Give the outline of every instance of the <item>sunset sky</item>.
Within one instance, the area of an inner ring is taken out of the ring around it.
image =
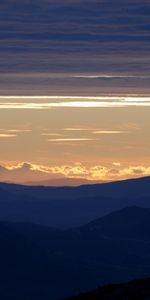
[[[6,0],[0,2],[0,181],[24,182],[69,177],[98,181],[118,180],[126,178],[150,175],[150,54],[150,0],[144,0],[69,0]]]

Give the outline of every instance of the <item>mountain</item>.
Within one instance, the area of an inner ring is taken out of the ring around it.
[[[93,221],[85,225],[75,229],[61,230],[29,223],[24,223],[0,222],[0,229],[0,299],[9,300],[7,299],[17,300],[21,299],[38,300],[42,299],[47,300],[54,300],[88,291],[94,289],[99,285],[124,282],[129,280],[150,277],[150,209],[133,206],[125,208]]]
[[[123,207],[135,205],[143,207],[150,207],[150,177],[145,177],[145,178],[125,180],[125,181],[107,183],[103,184],[85,185],[77,187],[57,187],[35,186],[27,186],[4,183],[0,183],[0,221],[30,222],[61,228],[69,228],[83,225],[99,217],[101,217],[113,211],[123,208]]]
[[[59,187],[68,186],[75,186],[84,185],[93,184],[97,182],[93,180],[91,180],[80,178],[69,178],[63,177],[65,178],[49,179],[37,181],[33,181],[27,182],[24,184],[35,186],[54,186],[52,187],[57,186],[55,187],[61,186]]]
[[[125,299],[132,300],[134,299],[139,300],[146,300],[150,299],[150,278],[147,278],[149,279],[132,281],[122,284],[118,284],[103,286],[96,289],[96,290],[85,293],[79,294],[79,295],[63,299],[70,300],[127,300]]]
[[[149,218],[150,216],[150,209],[147,209],[135,206],[131,206],[120,210],[121,211],[116,211],[106,216],[96,220],[82,227],[83,230],[87,232],[98,233],[98,235],[105,236],[109,237],[109,238],[113,237],[114,238],[126,238],[148,239],[150,236]]]
[[[8,190],[19,193],[24,193],[27,195],[38,193],[36,195],[39,199],[45,197],[43,198],[50,199],[48,198],[55,199],[65,198],[68,199],[74,199],[82,197],[95,197],[99,196],[110,197],[117,198],[124,197],[122,198],[131,197],[137,198],[142,196],[146,197],[150,196],[150,177],[144,177],[136,179],[131,179],[120,181],[104,183],[87,185],[81,185],[77,187],[54,187],[34,186],[30,186],[20,185],[8,183],[0,183],[0,187],[4,189],[4,190]]]

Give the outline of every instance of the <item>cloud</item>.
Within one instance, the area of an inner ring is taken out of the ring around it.
[[[120,163],[116,162],[113,163],[114,167],[101,165],[94,165],[89,167],[78,162],[73,164],[74,165],[47,166],[29,163],[28,161],[24,163],[20,163],[13,165],[0,166],[0,181],[8,181],[21,183],[25,182],[49,179],[64,178],[62,177],[69,178],[79,178],[91,180],[99,182],[100,181],[105,181],[120,180],[128,178],[134,178],[142,176],[150,176],[150,166],[142,166],[140,165],[123,167]]]
[[[96,134],[116,134],[123,133],[126,131],[116,130],[105,130],[96,128],[88,127],[90,128],[80,127],[74,127],[70,128],[66,128],[62,129],[63,131],[72,132],[76,132],[80,131],[78,132],[82,131],[80,132],[85,131],[90,132]]]
[[[19,136],[19,134],[22,134],[32,132],[32,130],[28,129],[6,129],[2,128],[4,129],[0,129],[0,139],[15,138]]]
[[[45,136],[62,136],[62,134],[56,133],[43,133],[40,135]]]
[[[2,129],[1,127],[0,132],[11,133],[25,133],[32,132],[32,130],[30,129],[3,129],[5,128]]]
[[[87,141],[91,141],[94,139],[90,138],[56,138],[54,139],[50,139],[47,141],[52,142],[74,142]]]
[[[107,134],[105,135],[110,134],[118,134],[127,133],[125,131],[115,130],[97,130],[92,132],[95,134]]]
[[[51,92],[52,89],[61,93],[69,87],[71,91],[76,91],[77,85],[85,92],[94,85],[93,90],[97,87],[106,85],[105,92],[114,85],[116,91],[121,88],[130,89],[149,89],[150,65],[149,53],[150,49],[149,36],[150,27],[149,22],[150,2],[146,0],[142,1],[134,0],[114,0],[110,1],[106,0],[60,0],[50,1],[28,0],[24,1],[14,0],[6,0],[0,2],[0,24],[1,28],[0,37],[0,63],[1,67],[0,88],[6,93],[11,93],[20,90],[25,92],[30,91],[36,93],[37,89]],[[75,74],[71,77],[65,78],[56,78],[60,73]],[[51,73],[45,80],[42,73]],[[6,81],[4,74],[9,74]]]
[[[121,165],[121,163],[119,162],[113,162],[113,165],[117,167],[120,167]]]
[[[109,97],[103,96],[0,96],[0,109],[32,109],[30,110],[37,109],[46,109],[69,108],[115,108],[138,107],[150,107],[150,96],[127,96],[123,97],[119,96],[107,96]]]
[[[32,132],[32,130],[30,129],[9,129],[4,131],[11,132],[15,132],[13,133],[17,132],[15,133],[21,133]]]
[[[91,131],[91,129],[90,128],[80,127],[69,127],[71,128],[67,127],[69,128],[64,128],[61,130],[71,132],[69,131],[73,132],[72,131],[74,132],[75,131],[79,132],[77,131]]]
[[[0,138],[14,138],[18,136],[15,134],[1,134],[0,132]]]
[[[55,132],[50,132],[54,130],[49,129],[43,130],[47,132],[41,133],[42,136],[48,137],[48,142],[61,144],[65,144],[73,146],[75,146],[75,143],[81,142],[92,141],[98,141],[100,140],[99,135],[106,135],[123,134],[128,133],[131,131],[114,130],[93,128],[91,127],[70,127],[66,128],[62,128],[59,130],[55,130]],[[81,134],[82,132],[82,136]],[[84,132],[84,136],[83,134]],[[86,132],[86,136],[85,134]]]
[[[132,75],[117,74],[119,75],[115,74],[89,74],[91,75],[85,74],[78,74],[80,75],[76,74],[78,75],[74,75],[70,76],[73,78],[94,79],[138,79],[136,80],[141,79],[150,79],[150,76],[146,75],[145,76],[139,75],[134,75],[130,74]]]

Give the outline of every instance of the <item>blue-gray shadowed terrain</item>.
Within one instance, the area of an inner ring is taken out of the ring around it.
[[[114,211],[128,206],[137,205],[141,207],[150,207],[150,177],[145,178],[135,179],[125,181],[102,184],[79,186],[81,187],[55,187],[33,186],[24,186],[12,184],[0,183],[0,221],[31,222],[62,229],[67,228],[80,226]]]
[[[0,86],[2,94],[15,93],[30,93],[34,91],[38,91],[38,93],[64,94],[75,93],[78,86],[78,93],[93,93],[110,91],[115,93],[127,91],[144,93],[149,91],[150,65],[149,55],[150,47],[150,24],[149,20],[150,10],[150,5],[149,1],[128,0],[96,1],[98,0],[82,1],[33,1],[15,1],[7,0],[0,3]],[[81,73],[84,74],[113,74],[115,78],[107,78],[103,77],[95,79],[79,78],[72,77]],[[61,72],[61,79],[59,76]]]
[[[23,300],[46,299],[57,300],[61,298],[94,289],[99,285],[111,283],[116,283],[138,278],[144,278],[150,276],[150,188],[150,177],[103,184],[89,185],[74,187],[60,187],[24,186],[4,183],[0,183],[0,295],[1,299]]]

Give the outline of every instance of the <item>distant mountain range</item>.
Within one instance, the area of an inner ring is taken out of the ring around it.
[[[80,178],[71,178],[61,177],[63,178],[51,179],[41,180],[35,181],[31,181],[24,183],[28,185],[39,186],[39,185],[46,186],[57,186],[55,187],[62,186],[75,186],[91,184],[97,183],[97,181],[91,180]]]
[[[146,178],[134,179],[108,183],[88,185],[83,185],[76,187],[58,187],[36,186],[27,186],[4,183],[0,183],[0,220],[4,221],[25,222],[31,222],[48,226],[60,228],[68,228],[83,225],[99,217],[101,217],[111,212],[127,206],[137,205],[138,206],[150,208],[150,177],[144,177]]]
[[[39,225],[28,223],[24,223],[0,222],[0,299],[8,300],[42,300],[54,300],[88,291],[94,289],[99,285],[124,282],[132,279],[145,278],[150,276],[150,209],[142,208],[135,206],[125,208],[93,221],[83,226],[77,228],[66,230],[59,230]],[[123,298],[111,298],[114,300]],[[95,298],[84,298],[93,300]]]

